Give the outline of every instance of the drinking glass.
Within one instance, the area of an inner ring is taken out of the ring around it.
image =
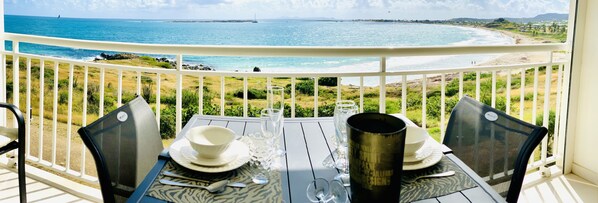
[[[280,144],[280,138],[282,137],[283,131],[284,118],[282,110],[278,109],[267,108],[262,110],[260,115],[261,127],[263,133],[272,138],[271,143],[274,148],[274,155],[279,156],[277,157],[283,156],[286,152]]]
[[[272,161],[271,154],[272,149],[270,143],[270,138],[261,133],[252,133],[247,135],[250,143],[249,145],[251,158],[250,161],[252,181],[257,184],[267,184],[269,181],[269,174],[271,170]]]
[[[330,202],[335,203],[345,203],[348,199],[346,190],[341,182],[336,180],[331,181],[330,183],[326,180],[322,178],[316,178],[309,184],[306,190],[307,197],[311,202],[328,203]]]
[[[278,109],[282,112],[284,112],[284,89],[283,87],[275,86],[271,86],[267,88],[267,104],[266,108],[273,109]]]
[[[357,113],[358,109],[354,102],[349,100],[341,100],[336,103],[334,114],[334,118],[333,118],[336,131],[336,143],[337,147],[338,157],[335,161],[336,163],[336,167],[341,171],[334,179],[342,182],[346,186],[350,186],[349,169],[349,164],[347,150],[348,152],[347,131],[347,127],[346,122],[349,117]]]
[[[322,202],[328,194],[329,186],[329,184],[327,180],[322,178],[316,178],[309,184],[306,190],[306,192],[308,199],[312,202]]]

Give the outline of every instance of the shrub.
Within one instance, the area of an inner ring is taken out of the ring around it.
[[[266,90],[260,90],[252,88],[249,88],[247,91],[247,98],[250,99],[266,99],[267,95],[267,94]],[[238,89],[240,90],[236,90],[233,94],[234,97],[242,99],[243,97],[243,89]]]
[[[68,102],[68,92],[66,91],[61,91],[59,92],[59,96],[58,103],[61,104],[67,104]]]
[[[441,106],[440,97],[438,96],[434,96],[429,98],[426,100],[426,112],[427,117],[438,118],[440,117],[441,113],[440,114]]]
[[[330,104],[326,104],[326,103],[324,104],[319,106],[318,109],[318,116],[323,117],[330,117],[334,115],[335,105],[335,103]]]
[[[459,90],[459,80],[452,80],[451,82],[447,84],[445,91],[445,95],[448,97],[450,97],[458,94]]]
[[[306,80],[308,81],[304,81],[297,83],[295,87],[296,89],[300,94],[304,94],[309,96],[313,96],[314,94],[314,84],[313,80]],[[290,86],[289,87],[290,89]]]
[[[322,77],[318,79],[318,84],[324,86],[337,86],[338,79],[335,77]]]

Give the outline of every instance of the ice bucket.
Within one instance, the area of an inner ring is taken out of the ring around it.
[[[349,163],[350,167],[350,180],[352,196],[352,202],[398,202],[400,195],[400,189],[404,148],[406,133],[406,125],[404,121],[399,118],[387,114],[371,113],[360,113],[347,118]]]

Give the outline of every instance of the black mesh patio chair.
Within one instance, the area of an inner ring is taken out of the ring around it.
[[[482,177],[490,185],[509,202],[517,202],[525,174],[528,161],[532,153],[547,133],[547,128],[527,123],[466,96],[464,96],[453,109],[449,121],[443,143],[451,149],[455,155]]]
[[[77,130],[83,141],[93,156],[95,161],[104,202],[125,201],[134,191],[157,161],[158,156],[163,149],[156,118],[152,110],[142,97],[137,97],[128,103],[111,112],[88,125]]]
[[[4,108],[10,110],[14,115],[17,122],[17,128],[0,127],[0,155],[4,154],[17,148],[17,164],[18,178],[19,188],[20,202],[23,203],[27,202],[26,197],[26,185],[25,181],[26,177],[25,170],[25,127],[24,118],[21,111],[15,106],[11,104],[0,103],[0,108]]]

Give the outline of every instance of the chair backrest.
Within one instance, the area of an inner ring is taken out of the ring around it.
[[[547,128],[527,123],[466,96],[464,96],[453,109],[449,121],[443,142],[447,146],[452,149],[454,154],[482,177],[509,202],[516,202],[520,192],[528,161],[533,151],[547,133]]]
[[[80,128],[78,131],[83,141],[93,156],[95,161],[103,197],[105,202],[113,202],[121,197],[128,198],[150,170],[156,162],[159,154],[163,149],[156,118],[152,110],[142,97],[138,97],[133,100],[84,127]]]

